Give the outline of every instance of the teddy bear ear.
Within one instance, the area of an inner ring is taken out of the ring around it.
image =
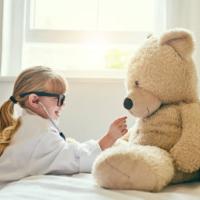
[[[174,48],[177,53],[183,58],[186,58],[187,60],[187,57],[191,56],[192,53],[194,49],[194,41],[193,36],[191,32],[185,29],[171,29],[163,34],[160,38],[159,43],[161,45],[169,45]]]

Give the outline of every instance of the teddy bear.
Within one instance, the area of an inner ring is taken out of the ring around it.
[[[105,188],[114,189],[128,189],[158,192],[168,185],[178,183],[196,180],[200,178],[199,172],[200,164],[200,106],[198,97],[197,74],[196,68],[192,56],[194,48],[194,37],[190,31],[182,28],[174,28],[166,31],[159,36],[149,36],[144,43],[134,55],[131,59],[128,67],[126,80],[127,96],[124,101],[124,106],[136,119],[133,127],[129,129],[126,135],[120,139],[110,148],[101,153],[94,162],[92,173],[98,185]]]

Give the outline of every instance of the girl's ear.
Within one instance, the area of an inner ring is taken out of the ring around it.
[[[30,94],[28,97],[27,102],[28,100],[28,104],[32,107],[36,108],[40,106],[38,105],[39,101],[39,97],[35,94]]]
[[[159,41],[160,45],[168,45],[172,47],[182,58],[186,58],[186,59],[190,57],[194,49],[194,41],[193,36],[191,32],[185,29],[180,29],[181,28],[177,29],[172,29],[164,33],[161,37]]]

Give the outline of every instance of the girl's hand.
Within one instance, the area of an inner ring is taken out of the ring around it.
[[[99,140],[99,144],[102,150],[103,150],[113,145],[117,139],[121,137],[122,136],[127,133],[128,130],[127,129],[126,121],[127,117],[125,116],[123,117],[121,117],[112,122],[112,123],[109,128],[108,132]]]
[[[107,134],[114,142],[119,138],[125,134],[126,134],[128,130],[127,129],[126,121],[127,117],[125,116],[117,119],[111,124]]]

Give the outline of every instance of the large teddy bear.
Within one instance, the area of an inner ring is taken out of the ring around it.
[[[195,180],[199,178],[200,158],[200,106],[198,97],[197,74],[192,57],[192,53],[194,48],[194,41],[191,33],[184,29],[173,29],[166,32],[159,37],[150,36],[144,44],[134,56],[131,60],[128,70],[127,79],[127,85],[128,95],[124,102],[124,106],[133,116],[137,117],[134,127],[130,129],[123,139],[118,140],[114,146],[100,154],[93,166],[93,174],[98,184],[104,188],[119,189],[133,189],[149,191],[159,191],[168,184]]]

